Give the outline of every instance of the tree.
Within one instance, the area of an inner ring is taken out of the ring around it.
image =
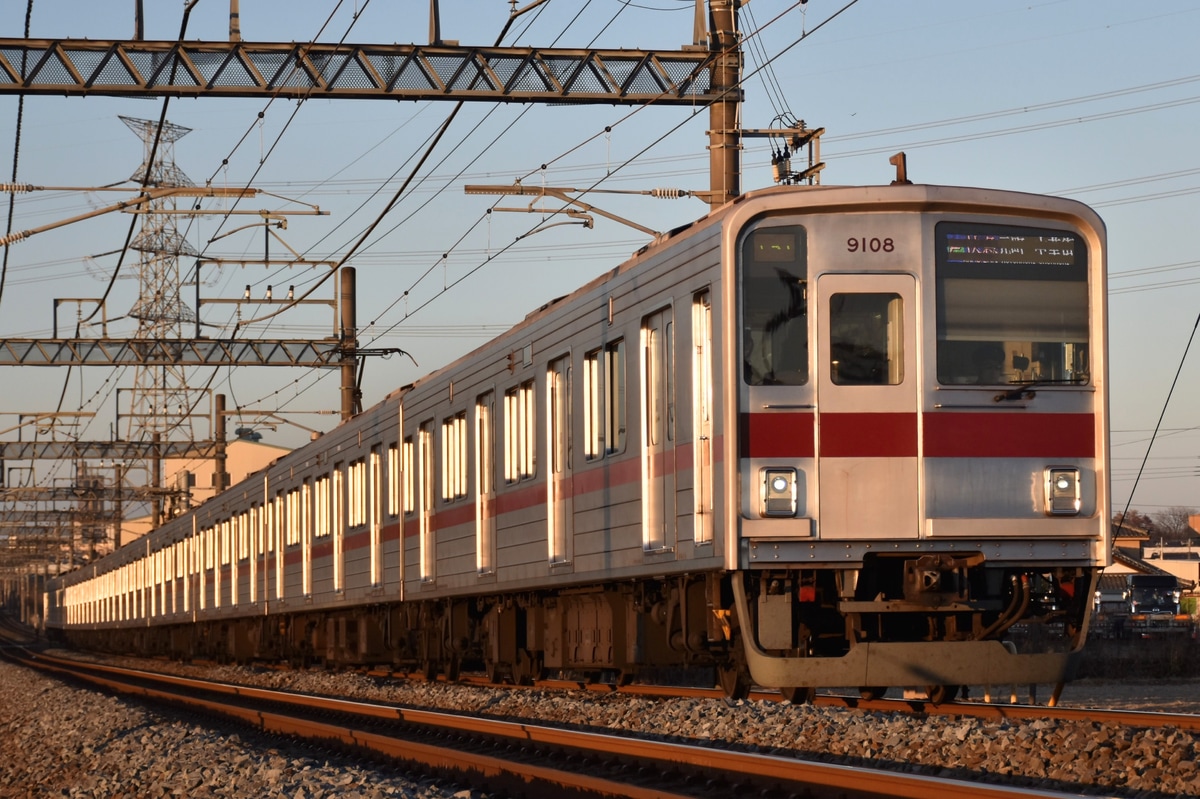
[[[1158,529],[1155,521],[1148,515],[1136,509],[1131,509],[1126,512],[1119,511],[1113,514],[1113,526],[1122,527],[1128,531],[1142,531],[1149,532]]]
[[[1189,522],[1191,516],[1198,512],[1193,508],[1182,506],[1174,506],[1153,514],[1155,534],[1168,542],[1180,542],[1195,537],[1196,533],[1191,528]]]

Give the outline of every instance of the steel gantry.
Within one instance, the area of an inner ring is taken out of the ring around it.
[[[713,56],[705,49],[660,51],[396,44],[134,41],[0,38],[0,94],[75,96],[271,97],[328,99],[453,100],[536,103],[569,101],[575,103],[696,105],[718,100],[708,76]]]
[[[0,95],[329,99],[432,100],[519,103],[685,106],[709,111],[710,188],[690,193],[715,207],[735,199],[740,192],[740,119],[742,57],[736,10],[744,0],[696,0],[692,43],[677,50],[588,49],[462,46],[440,38],[437,0],[430,1],[430,45],[242,42],[236,0],[230,0],[230,41],[146,41],[141,38],[141,0],[137,0],[134,41],[0,38]],[[341,367],[343,417],[358,411],[361,402],[354,377],[358,358],[392,353],[357,348],[353,268],[341,267],[339,318],[333,337],[316,341],[184,339],[180,338],[86,339],[0,340],[0,366],[230,366],[235,365]],[[224,481],[224,435],[219,408],[215,441],[0,442],[0,460],[73,459],[151,460],[212,457]],[[524,9],[513,8],[514,17],[542,3],[534,0]],[[10,237],[9,244],[27,236],[28,231]],[[36,518],[23,520],[36,529]]]

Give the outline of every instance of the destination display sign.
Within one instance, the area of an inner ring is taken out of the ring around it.
[[[1065,266],[1075,265],[1081,248],[1078,236],[1067,231],[1033,230],[994,225],[942,224],[938,227],[939,260],[948,264],[995,264]]]

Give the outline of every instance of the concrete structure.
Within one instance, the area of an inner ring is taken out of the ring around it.
[[[226,466],[230,486],[236,484],[255,472],[261,470],[291,450],[287,448],[268,444],[250,437],[240,437],[232,440],[226,445]],[[214,465],[212,460],[173,460],[164,462],[164,485],[190,488],[190,506],[195,507],[216,495],[215,485],[216,481]],[[148,508],[144,513],[135,517],[127,517],[122,524],[118,546],[124,546],[149,532],[151,528],[151,518]]]

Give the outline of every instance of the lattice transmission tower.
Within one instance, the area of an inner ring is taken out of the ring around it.
[[[166,197],[151,201],[142,215],[141,229],[129,246],[138,253],[139,298],[128,313],[139,322],[134,338],[152,341],[172,341],[184,338],[184,324],[195,325],[196,312],[182,301],[180,259],[199,255],[179,232],[176,222],[178,217],[175,198]],[[195,406],[203,400],[202,393],[190,387],[183,366],[137,366],[129,406],[127,440],[142,440],[158,436],[163,440],[195,440],[192,424],[193,413],[207,410]],[[195,185],[174,162],[174,144],[192,129],[166,122],[160,127],[158,122],[121,116],[121,120],[144,141],[143,163],[130,179],[147,187],[190,187]]]

